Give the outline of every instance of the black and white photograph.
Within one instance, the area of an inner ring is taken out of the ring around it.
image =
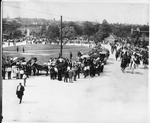
[[[149,10],[150,0],[124,0],[120,1],[110,0],[83,0],[79,1],[75,0],[48,0],[26,0],[20,1],[16,0],[2,0],[1,5],[1,61],[0,98],[0,123],[32,122],[69,123],[150,123],[149,105],[150,103],[149,97],[150,93],[149,83]]]

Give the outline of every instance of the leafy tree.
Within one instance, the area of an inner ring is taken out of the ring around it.
[[[70,26],[72,27],[68,27],[68,26],[62,29],[62,34],[63,38],[67,38],[70,39],[74,37],[75,37],[75,32],[74,27]]]
[[[13,34],[13,38],[17,38],[22,37],[22,31],[20,30],[15,30]]]
[[[21,25],[21,23],[19,23],[15,20],[8,21],[5,19],[2,20],[3,26],[3,31],[2,29],[3,33],[9,34],[8,35],[9,38],[13,38],[13,34],[17,32],[15,31],[19,32],[17,30]]]
[[[46,30],[47,32],[46,27],[46,25],[42,25],[41,32],[40,30],[41,36],[44,36],[45,38],[46,34]]]
[[[54,40],[59,37],[59,29],[58,25],[54,24],[52,25],[50,25],[47,30],[46,35],[47,38],[50,39]]]
[[[68,27],[74,27],[75,32],[76,36],[81,36],[82,34],[82,30],[83,30],[81,25],[80,25],[76,22],[71,21],[69,22],[68,23]]]
[[[77,24],[74,25],[74,31],[75,29],[76,36],[80,36],[84,33],[83,32],[82,26],[81,26]]]
[[[148,25],[144,25],[140,27],[140,31],[144,31],[144,34],[147,36],[149,36],[149,26]]]
[[[89,36],[93,35],[94,33],[95,35],[95,28],[93,24],[91,23],[93,22],[89,22],[87,21],[83,23],[83,34]]]
[[[112,31],[107,21],[104,19],[102,23],[99,27],[99,31],[95,34],[95,43],[101,42],[102,41],[109,36],[109,35]]]

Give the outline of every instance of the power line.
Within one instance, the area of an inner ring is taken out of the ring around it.
[[[35,11],[37,10],[27,9],[27,8],[21,8],[22,7],[12,6],[12,5],[2,4],[6,6],[13,7],[13,8],[23,9],[23,10],[27,10],[27,11],[33,11],[33,12],[42,13],[42,14],[51,15],[51,16],[57,16],[60,17],[61,15],[53,14],[48,12]],[[77,18],[67,17],[67,16],[63,16],[63,18],[73,19],[73,20],[80,21],[82,20],[76,19]],[[83,21],[83,20],[82,21]]]
[[[30,11],[36,12],[44,14],[48,14],[49,16],[49,14],[53,16],[53,15],[61,17],[59,16],[61,15],[52,14],[47,12],[43,12],[30,9],[24,8],[19,7],[10,5],[4,4],[3,5],[16,8],[21,9],[27,10]]]

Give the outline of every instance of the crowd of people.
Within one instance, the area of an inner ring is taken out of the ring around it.
[[[139,68],[137,67],[141,64],[143,64],[144,68],[149,68],[147,67],[149,63],[148,60],[149,62],[149,55],[148,48],[142,48],[124,45],[119,44],[121,45],[118,48],[118,45],[111,45],[111,54],[112,52],[112,55],[115,50],[115,55],[116,61],[119,57],[121,62],[120,66],[123,73],[125,72],[125,70],[127,67],[131,69],[133,75],[134,72],[134,69]]]
[[[70,58],[64,58],[59,55],[59,57],[55,58],[50,58],[46,63],[45,61],[42,65],[37,63],[37,59],[36,57],[32,57],[29,61],[26,61],[24,57],[15,59],[17,58],[8,57],[10,58],[5,58],[6,62],[3,64],[2,69],[2,75],[3,79],[6,79],[6,73],[8,77],[8,79],[16,78],[17,79],[22,79],[25,87],[26,85],[26,81],[30,76],[34,76],[39,75],[40,72],[45,73],[46,71],[46,75],[49,75],[50,79],[53,80],[63,81],[65,83],[72,83],[76,81],[82,77],[85,78],[89,76],[91,77],[100,76],[104,69],[106,62],[109,57],[109,50],[105,48],[104,49],[101,45],[97,45],[96,47],[92,49],[89,53],[85,55],[80,51],[77,53],[78,59],[79,60],[73,60],[73,55],[71,51],[69,57]],[[115,50],[115,57],[117,61],[119,57],[120,58],[121,64],[121,69],[124,74],[126,68],[129,67],[132,71],[132,73],[134,73],[134,69],[138,67],[138,65],[142,62],[145,68],[147,67],[148,63],[148,49],[133,48],[122,45],[119,46],[115,44],[116,45],[111,45],[111,53],[113,54]],[[16,94],[20,101],[21,104],[23,93],[25,89],[21,83],[17,86]],[[17,53],[19,50],[18,48]]]
[[[39,44],[43,43],[41,44],[46,44],[51,41],[48,40],[50,39],[39,37],[27,36],[29,37],[21,37],[18,39],[6,39],[8,40],[4,39],[6,40],[3,39],[3,45],[12,46],[16,46],[18,42],[19,43],[25,42],[25,44],[36,44],[41,43]]]
[[[101,57],[100,56],[96,57],[84,57],[80,51],[77,54],[79,58],[79,60],[75,61],[72,60],[73,55],[71,51],[70,54],[70,58],[65,58],[61,57],[55,58],[50,58],[48,62],[47,62],[43,65],[41,65],[41,71],[46,70],[48,70],[49,76],[50,74],[50,79],[54,80],[63,81],[66,83],[72,83],[76,81],[81,78],[81,74],[85,79],[88,76],[92,77],[96,76],[97,73],[98,77],[102,71],[103,73],[104,65],[104,59]],[[2,65],[2,75],[3,79],[6,79],[6,74],[8,74],[8,79],[12,79],[12,77],[16,78],[17,79],[22,79],[24,84],[23,86],[22,83],[19,83],[16,90],[16,94],[19,99],[19,104],[21,104],[25,89],[26,84],[26,80],[29,76],[34,75],[38,75],[37,72],[39,69],[39,64],[37,67],[37,61],[36,57],[31,58],[30,60],[26,62],[25,59],[26,58],[20,58],[18,59],[14,58],[10,57],[12,58],[6,58],[8,62]],[[44,68],[46,67],[47,69]]]
[[[9,60],[9,64],[7,64],[3,65],[2,74],[3,79],[7,78],[6,77],[6,72],[8,76],[8,79],[11,79],[12,77],[18,79],[23,79],[25,80],[23,81],[27,80],[25,79],[32,75],[39,75],[39,72],[45,71],[47,76],[49,73],[51,80],[57,79],[60,81],[68,82],[72,82],[75,81],[81,77],[81,73],[85,78],[88,76],[95,77],[93,76],[100,75],[101,72],[103,72],[104,66],[106,61],[105,61],[104,57],[101,56],[97,54],[97,56],[91,54],[91,52],[89,52],[88,58],[87,55],[83,55],[81,51],[80,50],[77,54],[77,55],[79,59],[75,61],[72,60],[73,55],[71,51],[70,54],[69,58],[64,58],[60,56],[57,58],[50,58],[49,61],[48,61],[43,64],[39,64],[37,63],[37,59],[33,57],[29,61],[25,61],[25,58],[19,59],[14,61],[14,58],[10,58]],[[94,51],[93,49],[92,52],[93,52],[97,51],[97,47]],[[26,74],[26,78],[22,77]],[[25,82],[24,83],[25,86]]]

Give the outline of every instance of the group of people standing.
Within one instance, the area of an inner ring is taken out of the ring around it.
[[[80,61],[75,61],[73,62],[67,59],[60,58],[57,60],[57,64],[53,64],[53,60],[50,61],[50,65],[49,67],[50,73],[50,77],[52,80],[57,79],[60,81],[62,81],[64,77],[64,82],[71,82],[71,84],[74,80],[75,81],[81,77],[81,73],[85,78],[88,76],[94,77],[96,74],[99,75],[100,75],[101,72],[103,72],[104,66],[104,61],[102,61],[100,57],[95,58],[89,57],[91,58],[85,58],[78,60]]]
[[[23,53],[25,52],[24,46],[22,49]],[[19,52],[19,47],[17,47],[16,51]]]

